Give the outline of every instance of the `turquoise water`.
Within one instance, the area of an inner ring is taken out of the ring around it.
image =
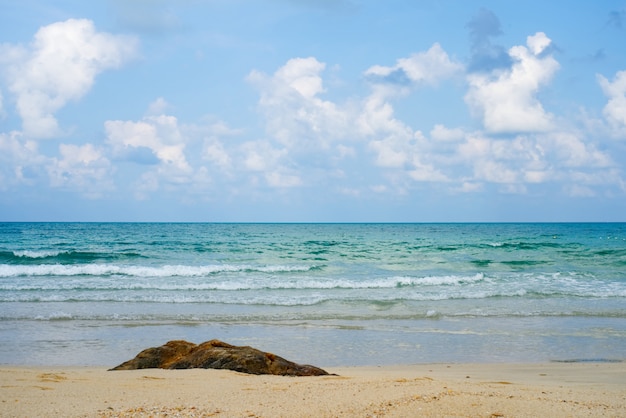
[[[429,362],[506,362],[624,360],[626,352],[626,224],[172,224],[150,223],[0,223],[0,362],[6,364],[101,365],[112,366],[134,356],[141,349],[179,338],[200,342],[216,338],[232,343],[250,345],[294,360],[326,366],[391,364]]]

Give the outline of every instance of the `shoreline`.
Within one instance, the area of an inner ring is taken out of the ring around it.
[[[243,374],[226,370],[172,370],[150,369],[127,371],[107,371],[105,367],[81,366],[63,367],[0,365],[0,417],[33,416],[70,417],[216,416],[221,417],[320,417],[383,416],[387,417],[424,416],[554,416],[626,416],[626,362],[550,362],[546,363],[444,363],[383,366],[331,367],[324,369],[338,376],[296,377]]]

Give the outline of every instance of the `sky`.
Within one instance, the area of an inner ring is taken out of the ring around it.
[[[626,1],[376,0],[176,0],[0,0],[0,221],[361,222],[493,222],[626,221]]]

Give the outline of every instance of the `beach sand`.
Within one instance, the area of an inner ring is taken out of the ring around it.
[[[107,371],[103,368],[61,368],[0,366],[0,417],[159,417],[163,416],[270,417],[436,417],[626,417],[626,363],[548,363],[544,364],[427,364],[387,367],[328,368],[336,376],[308,377],[257,376],[222,370],[161,370]]]

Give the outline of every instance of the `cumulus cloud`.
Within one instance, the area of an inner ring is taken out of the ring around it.
[[[228,152],[221,141],[216,138],[209,138],[205,140],[203,154],[204,159],[208,160],[220,168],[222,172],[227,172],[231,169],[232,165],[232,159]]]
[[[460,128],[455,128],[451,129],[441,124],[436,124],[433,128],[430,133],[431,138],[436,141],[449,142],[455,142],[460,140],[465,137],[465,132]]]
[[[104,193],[115,188],[112,178],[115,169],[107,157],[104,150],[91,144],[76,145],[72,144],[59,144],[59,157],[48,157],[40,153],[37,141],[25,138],[22,132],[15,131],[7,134],[0,134],[0,190],[7,190],[15,186],[35,186],[47,182],[51,187],[66,190],[76,191],[90,198],[102,197]]]
[[[318,171],[341,172],[341,178],[350,181],[344,167],[338,171],[331,170],[344,159],[358,159],[364,151],[377,167],[386,170],[413,170],[414,180],[425,181],[430,167],[421,163],[417,156],[415,132],[395,117],[393,107],[389,101],[387,83],[371,83],[372,93],[360,101],[355,100],[342,104],[321,98],[325,90],[322,75],[326,65],[311,57],[291,59],[271,76],[252,71],[247,79],[260,90],[259,108],[265,117],[267,140],[250,142],[241,147],[245,170],[258,173],[266,183],[275,187],[291,187],[303,185],[305,174],[308,182],[316,178]],[[416,54],[410,59],[399,60],[397,64],[417,82],[433,83],[459,69],[449,59],[444,51],[437,45],[426,53]],[[368,71],[383,76],[394,69],[374,67]],[[435,75],[431,73],[442,66],[446,68]]]
[[[613,131],[614,135],[623,137],[626,136],[626,71],[617,72],[612,82],[603,76],[599,75],[597,77],[600,85],[604,93],[607,97],[608,101],[603,110],[603,114],[611,127]]]
[[[260,91],[259,108],[266,119],[266,129],[268,134],[285,146],[292,148],[296,147],[311,150],[320,147],[329,147],[333,139],[345,135],[349,127],[346,112],[335,103],[318,97],[325,91],[321,74],[325,68],[325,64],[312,57],[291,59],[271,76],[266,75],[257,71],[252,71],[246,79]]]
[[[390,67],[388,66],[376,65],[371,67],[365,71],[365,76],[371,81],[377,83],[381,82],[400,85],[423,84],[428,84],[433,85],[454,75],[460,72],[464,68],[461,64],[451,59],[440,44],[436,43],[427,51],[413,54],[407,58],[401,58],[397,60],[396,65]]]
[[[483,123],[486,130],[493,133],[516,132],[538,132],[550,130],[553,125],[553,116],[545,110],[536,95],[540,87],[550,81],[552,77],[559,67],[558,62],[550,55],[543,54],[552,42],[543,32],[539,32],[527,38],[527,46],[514,46],[508,52],[513,62],[511,69],[496,69],[487,74],[481,73],[468,74],[468,80],[470,87],[465,99],[473,113],[482,117]]]
[[[350,110],[336,103],[322,98],[325,91],[322,74],[326,68],[326,64],[313,57],[290,59],[270,76],[255,70],[245,78],[259,91],[258,110],[263,115],[267,138],[246,142],[230,153],[239,156],[242,162],[241,168],[250,175],[249,179],[253,184],[260,182],[273,188],[289,188],[304,185],[302,170],[306,166],[311,167],[313,160],[325,160],[330,164],[340,156],[343,145],[339,141],[346,138],[350,128]],[[224,154],[214,145],[211,149],[224,162]],[[333,158],[325,159],[329,154],[334,154]]]
[[[134,192],[136,198],[141,200],[148,199],[151,194],[158,192],[174,192],[184,199],[206,198],[206,191],[214,185],[214,176],[219,178],[223,185],[229,181],[242,181],[234,177],[248,169],[242,161],[244,153],[236,144],[229,144],[228,140],[242,134],[241,130],[231,128],[223,122],[209,117],[203,119],[200,124],[181,124],[177,117],[163,113],[169,106],[162,97],[149,104],[147,114],[139,120],[109,120],[104,123],[107,149],[115,165],[132,166],[133,177],[128,177],[124,179]],[[270,160],[264,160],[269,154],[259,153],[258,162],[268,164]]]
[[[428,151],[428,141],[420,131],[414,131],[408,126],[394,116],[392,107],[389,103],[381,101],[379,95],[373,94],[366,102],[357,124],[362,134],[369,138],[368,147],[375,155],[374,164],[383,169],[397,171],[392,177],[397,184],[399,180],[399,175],[404,175],[406,179],[418,182],[431,182],[448,181],[447,177],[432,163],[424,163],[424,161],[431,161],[437,157]]]
[[[467,140],[460,144],[457,150],[460,162],[464,162],[469,165],[472,171],[471,176],[472,182],[509,183],[516,183],[520,182],[519,166],[523,160],[528,160],[528,153],[532,153],[531,149],[518,141],[514,141],[494,140],[481,134],[468,135]],[[523,151],[526,156],[520,155],[519,151]]]
[[[159,97],[151,103],[150,104],[148,108],[147,114],[150,115],[160,115],[165,114],[167,110],[170,106],[168,102],[162,97]]]
[[[157,162],[163,167],[168,167],[182,173],[187,173],[191,170],[184,153],[185,143],[176,117],[165,115],[148,116],[137,122],[133,121],[105,121],[105,128],[107,135],[107,142],[112,147],[114,154],[119,158],[133,160],[138,163]],[[145,156],[148,150],[157,160],[151,160]]]
[[[398,72],[402,73],[411,87],[439,82],[456,74],[460,69],[437,44],[425,52],[412,54],[410,59],[399,59],[394,67],[374,66],[365,71],[372,92],[361,100],[342,104],[320,98],[325,91],[322,74],[326,66],[314,58],[291,59],[270,77],[253,71],[248,77],[260,90],[259,108],[266,117],[268,139],[247,142],[236,150],[228,150],[221,141],[210,141],[206,147],[207,159],[226,166],[237,165],[250,174],[253,181],[275,186],[296,187],[312,181],[310,152],[305,154],[306,160],[296,158],[302,149],[324,154],[327,158],[316,159],[314,164],[326,164],[317,167],[331,173],[333,158],[350,158],[372,167],[361,180],[372,183],[357,186],[349,165],[337,165],[336,190],[349,190],[357,194],[374,188],[380,193],[405,193],[416,183],[443,183],[450,192],[476,192],[484,190],[486,184],[494,184],[506,193],[527,193],[529,187],[559,181],[570,184],[571,174],[587,172],[587,181],[595,176],[607,179],[606,171],[615,168],[607,153],[584,141],[583,136],[557,125],[535,97],[540,86],[548,82],[559,65],[549,53],[551,40],[541,32],[527,38],[526,46],[515,46],[508,51],[513,64],[511,68],[493,70],[488,74],[471,73],[467,102],[472,110],[481,112],[485,125],[485,131],[469,132],[460,127],[450,128],[441,123],[435,124],[427,136],[412,127],[396,116],[389,81]],[[340,129],[330,130],[330,126],[349,127],[351,146],[344,145],[347,137]],[[326,124],[312,122],[321,115]],[[502,137],[501,132],[516,134]],[[294,125],[292,118],[301,121]],[[379,183],[383,177],[387,184]]]
[[[458,74],[463,70],[463,66],[449,57],[446,51],[436,42],[428,51],[413,54],[408,58],[400,58],[393,67],[377,65],[371,67],[365,71],[365,76],[370,82],[372,89],[371,94],[363,100],[354,125],[358,131],[368,142],[368,149],[375,154],[375,165],[386,170],[389,177],[389,170],[397,171],[391,176],[397,185],[402,183],[401,177],[414,182],[448,182],[448,177],[433,163],[438,157],[431,152],[429,142],[420,131],[416,131],[394,115],[394,108],[391,101],[397,93],[408,93],[407,87],[413,88],[422,85],[435,85]],[[407,186],[393,188],[402,192]]]
[[[584,168],[588,169],[607,168],[612,167],[614,163],[610,156],[596,148],[593,144],[587,144],[583,138],[573,132],[561,131],[538,137],[538,142],[560,167],[567,168]]]
[[[242,136],[245,132],[241,129],[235,129],[231,127],[223,121],[208,118],[203,125],[187,125],[183,128],[190,137],[202,138],[202,149],[200,153],[202,160],[210,162],[212,166],[216,167],[222,176],[231,175],[234,167],[234,159],[228,146],[229,143],[236,142],[238,137]]]
[[[30,45],[0,45],[0,64],[3,68],[9,91],[15,96],[17,110],[22,119],[24,134],[33,138],[49,138],[59,134],[59,127],[54,114],[68,102],[77,100],[84,96],[92,86],[96,75],[105,70],[118,67],[134,55],[137,43],[135,39],[96,31],[92,21],[84,19],[72,19],[39,28]]]
[[[470,134],[461,142],[456,150],[456,172],[464,173],[458,169],[464,165],[471,169],[471,175],[464,178],[464,186],[458,191],[474,191],[481,183],[491,183],[505,185],[502,191],[509,193],[526,193],[530,185],[562,182],[565,191],[572,190],[568,185],[579,184],[613,186],[621,187],[622,182],[619,175],[615,170],[615,163],[607,153],[597,149],[595,145],[587,142],[579,133],[563,130],[556,132],[518,135],[511,139],[492,138],[488,134],[479,132]]]
[[[93,144],[76,145],[70,144],[61,144],[59,148],[60,158],[54,158],[51,163],[47,168],[50,179],[51,186],[81,191],[85,195],[91,198],[96,198],[101,197],[103,192],[114,189],[114,185],[112,181],[111,176],[113,169],[110,162],[101,149],[96,148]]]
[[[40,154],[37,143],[32,140],[26,140],[21,132],[14,131],[9,133],[0,133],[0,190],[7,190],[11,187],[17,185],[32,185],[43,175],[42,168],[49,161],[46,157]]]
[[[290,167],[287,163],[288,153],[285,148],[277,148],[267,141],[251,141],[243,144],[240,148],[243,158],[243,167],[248,171],[253,173],[252,182],[258,181],[256,174],[260,175],[264,179],[266,184],[272,187],[282,188],[299,186],[303,183],[301,178],[295,169]]]

